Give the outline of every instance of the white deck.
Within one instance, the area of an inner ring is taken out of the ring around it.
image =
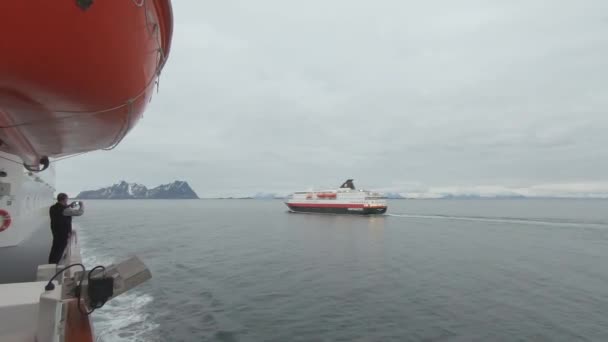
[[[26,342],[35,341],[35,337],[37,326],[40,296],[44,291],[44,287],[47,281],[41,282],[17,283],[0,285],[0,316],[0,341],[5,342]]]
[[[61,301],[61,285],[57,284],[53,292],[45,292],[44,288],[48,281],[41,281],[1,284],[0,289],[0,342],[32,342],[63,341],[62,331],[55,328],[62,324]],[[62,264],[81,263],[81,258],[76,240],[77,233],[70,240]],[[49,279],[56,271],[56,265],[45,265],[38,268],[37,280]],[[71,276],[76,269],[68,269],[61,275],[65,277]],[[43,301],[41,301],[41,294],[45,294]],[[38,333],[39,339],[35,338]],[[44,317],[41,322],[40,317]]]

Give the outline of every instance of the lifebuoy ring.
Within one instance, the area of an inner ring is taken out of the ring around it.
[[[6,210],[0,209],[0,218],[2,221],[2,223],[0,227],[0,232],[4,231],[4,230],[8,229],[11,224],[12,220],[10,215]]]

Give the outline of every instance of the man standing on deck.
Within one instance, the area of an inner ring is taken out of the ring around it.
[[[73,202],[69,205],[67,204],[68,200],[68,196],[64,192],[57,195],[57,203],[50,207],[49,213],[51,222],[51,229],[53,237],[53,242],[49,257],[49,264],[56,264],[60,261],[64,251],[68,243],[68,240],[72,233],[72,216],[81,216],[84,212],[84,206],[82,201],[77,202]],[[79,203],[78,208],[75,208],[75,203]]]

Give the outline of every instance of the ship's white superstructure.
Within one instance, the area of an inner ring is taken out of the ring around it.
[[[54,203],[54,173],[52,164],[42,173],[33,173],[27,170],[17,161],[19,157],[0,151],[0,342],[93,342],[93,330],[87,315],[82,313],[91,306],[86,288],[87,280],[82,284],[81,279],[76,272],[81,272],[84,267],[65,267],[76,264],[82,264],[76,229],[74,229],[60,262],[56,265],[47,264],[52,240],[50,227],[49,208]],[[108,266],[108,273],[113,279],[113,297],[150,278],[150,272],[136,257],[117,265]],[[47,282],[57,273],[54,289],[47,289]],[[82,298],[78,300],[75,293],[80,293]]]
[[[53,204],[54,186],[54,167],[50,166],[44,173],[33,173],[25,169],[22,164],[16,162],[19,157],[0,151],[0,247],[15,247],[27,240],[44,227],[48,230],[48,207]],[[3,278],[0,274],[0,283]],[[4,264],[8,260],[3,260]]]
[[[341,185],[338,189],[295,192],[288,197],[285,203],[292,212],[328,213],[339,214],[361,214],[365,215],[374,214],[384,214],[387,210],[387,204],[384,196],[380,193],[355,188],[353,180],[349,179]]]

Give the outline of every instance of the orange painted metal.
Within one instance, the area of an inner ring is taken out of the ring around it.
[[[84,9],[77,4],[87,1],[69,0],[20,0],[16,1],[0,1],[0,108],[0,150],[19,155],[26,164],[37,165],[42,156],[57,157],[110,147],[119,142],[140,119],[155,89],[155,82],[167,59],[171,46],[173,19],[170,0],[113,0],[93,1],[89,8]]]
[[[94,333],[91,324],[89,320],[89,316],[85,315],[78,310],[77,301],[71,301],[67,303],[67,318],[65,324],[65,342],[94,342]]]

